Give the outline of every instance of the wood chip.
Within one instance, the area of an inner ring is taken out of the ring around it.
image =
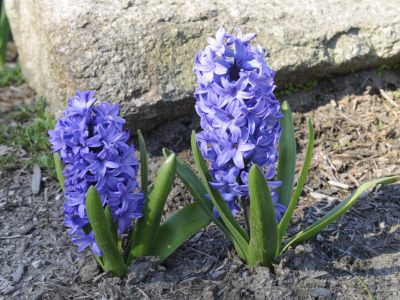
[[[329,272],[323,271],[314,271],[316,272],[312,272],[310,275],[310,277],[315,278],[321,277],[329,274],[327,273]]]
[[[392,106],[396,107],[400,107],[400,105],[395,102],[390,95],[387,94],[383,89],[379,89],[380,93],[384,99],[386,99]]]
[[[32,182],[31,186],[32,190],[32,193],[35,195],[39,193],[40,191],[41,178],[42,176],[40,167],[37,165],[35,165],[33,169]]]
[[[14,153],[15,153],[16,149],[15,149],[12,147],[11,147],[4,145],[0,145],[0,156],[10,155]]]
[[[319,200],[323,199],[327,199],[328,197],[329,196],[316,192],[310,192],[310,196],[315,199]]]
[[[143,298],[143,299],[150,300],[150,298],[141,288],[137,287],[135,288],[142,294]]]
[[[328,183],[332,186],[344,189],[350,189],[350,186],[346,184],[331,180],[329,180]]]
[[[7,280],[7,279],[0,275],[0,295],[5,295],[15,290],[15,289],[11,282]],[[5,299],[4,297],[3,299]]]

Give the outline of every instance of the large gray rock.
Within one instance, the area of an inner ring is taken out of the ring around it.
[[[400,12],[398,0],[338,0],[334,1],[304,0],[299,1],[279,0],[267,1],[263,0],[219,1],[195,0],[145,0],[141,1],[119,0],[40,0],[36,1],[16,0],[6,0],[6,6],[15,40],[19,51],[22,68],[31,86],[47,98],[54,112],[60,113],[68,97],[77,89],[98,89],[98,98],[121,103],[123,112],[129,119],[132,126],[147,130],[168,119],[187,113],[192,110],[195,79],[192,70],[194,53],[206,45],[206,39],[222,24],[231,32],[238,26],[244,31],[258,33],[257,43],[268,49],[268,62],[277,72],[277,84],[303,81],[311,78],[337,72],[346,72],[400,61]]]

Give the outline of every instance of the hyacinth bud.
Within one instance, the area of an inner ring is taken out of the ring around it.
[[[281,129],[279,120],[283,117],[280,111],[280,104],[274,94],[274,71],[267,66],[265,59],[265,49],[249,44],[256,35],[251,33],[243,35],[239,29],[236,37],[225,32],[225,28],[220,28],[217,32],[215,38],[209,38],[206,48],[196,54],[194,71],[197,76],[198,87],[195,92],[196,102],[196,110],[200,118],[202,131],[197,134],[197,142],[204,158],[210,162],[211,186],[220,191],[223,198],[234,215],[240,210],[239,200],[248,200],[248,173],[252,165],[256,164],[262,168],[269,185],[278,221],[287,208],[281,204],[277,203],[277,194],[275,189],[279,186],[279,182],[273,181],[276,173],[275,165],[278,159],[277,143],[280,137]]]
[[[54,130],[49,131],[50,140],[53,152],[57,152],[64,165],[63,175],[65,179],[64,225],[68,228],[73,241],[78,247],[79,252],[89,246],[95,255],[102,256],[101,251],[95,240],[86,211],[86,192],[91,185],[95,186],[103,205],[111,208],[112,216],[117,228],[118,235],[120,235],[130,227],[132,219],[141,218],[144,201],[144,197],[136,180],[139,165],[134,155],[134,146],[127,144],[129,137],[129,132],[122,129],[125,120],[119,116],[119,105],[105,102],[95,106],[94,91],[87,91],[83,92],[77,91],[76,95],[70,99],[67,107],[64,112],[64,117],[58,120]]]

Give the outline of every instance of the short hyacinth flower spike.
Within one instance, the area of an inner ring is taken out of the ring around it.
[[[150,186],[149,181],[148,155],[145,142],[139,129],[137,133],[140,157],[140,163],[135,157],[135,147],[128,143],[129,131],[122,128],[127,125],[120,113],[119,105],[106,102],[97,103],[94,91],[78,92],[69,101],[63,115],[57,122],[54,129],[49,131],[49,139],[52,146],[56,174],[64,194],[64,225],[68,227],[72,242],[78,246],[78,253],[87,248],[91,249],[99,266],[105,271],[121,277],[127,273],[129,265],[137,258],[147,256],[158,256],[162,262],[191,236],[209,224],[211,219],[198,203],[192,203],[175,212],[165,219],[163,218],[166,202],[174,181],[178,159],[174,153],[169,153],[166,158],[155,171]],[[140,180],[140,186],[136,178],[137,176]]]
[[[86,209],[86,193],[91,185],[95,186],[103,205],[110,207],[113,220],[117,226],[117,230],[119,237],[130,228],[132,220],[141,218],[144,201],[144,196],[136,180],[139,165],[134,155],[134,146],[127,143],[130,133],[122,128],[125,120],[119,116],[119,105],[105,102],[95,106],[96,99],[94,90],[82,92],[78,91],[75,96],[70,99],[63,118],[59,119],[54,130],[49,131],[51,145],[53,152],[58,153],[59,157],[64,165],[63,175],[65,179],[64,225],[68,228],[73,241],[78,247],[78,252],[90,246],[95,256],[103,256],[91,230]]]
[[[211,186],[219,191],[234,216],[240,211],[240,200],[245,203],[249,201],[248,175],[252,165],[256,164],[261,167],[268,182],[275,208],[278,222],[287,208],[278,202],[276,190],[280,183],[272,180],[276,174],[275,165],[278,159],[277,144],[280,138],[281,131],[280,120],[282,116],[279,103],[274,94],[274,71],[267,66],[265,59],[265,49],[249,44],[257,36],[252,33],[243,35],[239,29],[236,37],[226,32],[224,28],[220,28],[217,32],[215,38],[209,38],[207,47],[196,54],[194,71],[197,76],[198,87],[195,92],[196,102],[195,108],[200,117],[202,132],[197,133],[197,140],[203,157],[210,162]],[[214,209],[215,215],[219,213]]]

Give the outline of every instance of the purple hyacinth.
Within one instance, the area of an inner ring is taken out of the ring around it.
[[[252,33],[243,35],[239,29],[236,37],[225,32],[225,28],[219,28],[215,38],[209,38],[206,48],[196,54],[194,71],[197,76],[198,87],[195,92],[196,102],[196,110],[200,118],[203,131],[197,134],[197,141],[203,155],[210,163],[210,172],[212,177],[211,186],[220,191],[223,198],[234,215],[240,210],[239,200],[248,201],[248,173],[252,165],[256,164],[262,168],[271,190],[271,195],[275,205],[276,216],[279,221],[287,208],[278,202],[276,189],[280,183],[273,180],[276,173],[275,164],[278,158],[277,143],[280,137],[281,129],[279,121],[282,116],[280,112],[280,104],[274,94],[274,72],[267,65],[265,61],[265,49],[249,44],[256,35]]]
[[[95,255],[102,256],[101,251],[96,243],[86,212],[86,192],[91,185],[95,185],[104,206],[108,205],[111,209],[112,216],[117,226],[119,236],[130,227],[132,219],[140,218],[144,201],[144,197],[136,180],[139,165],[134,155],[134,146],[127,144],[129,137],[129,132],[122,129],[125,120],[119,116],[119,105],[104,102],[96,106],[92,105],[97,101],[94,97],[95,91],[88,91],[82,92],[78,91],[74,97],[70,98],[69,103],[64,112],[64,117],[58,120],[54,130],[49,131],[50,140],[53,151],[58,153],[64,165],[63,175],[65,179],[64,225],[69,228],[69,233],[72,237],[72,241],[78,246],[78,252],[89,246]]]

